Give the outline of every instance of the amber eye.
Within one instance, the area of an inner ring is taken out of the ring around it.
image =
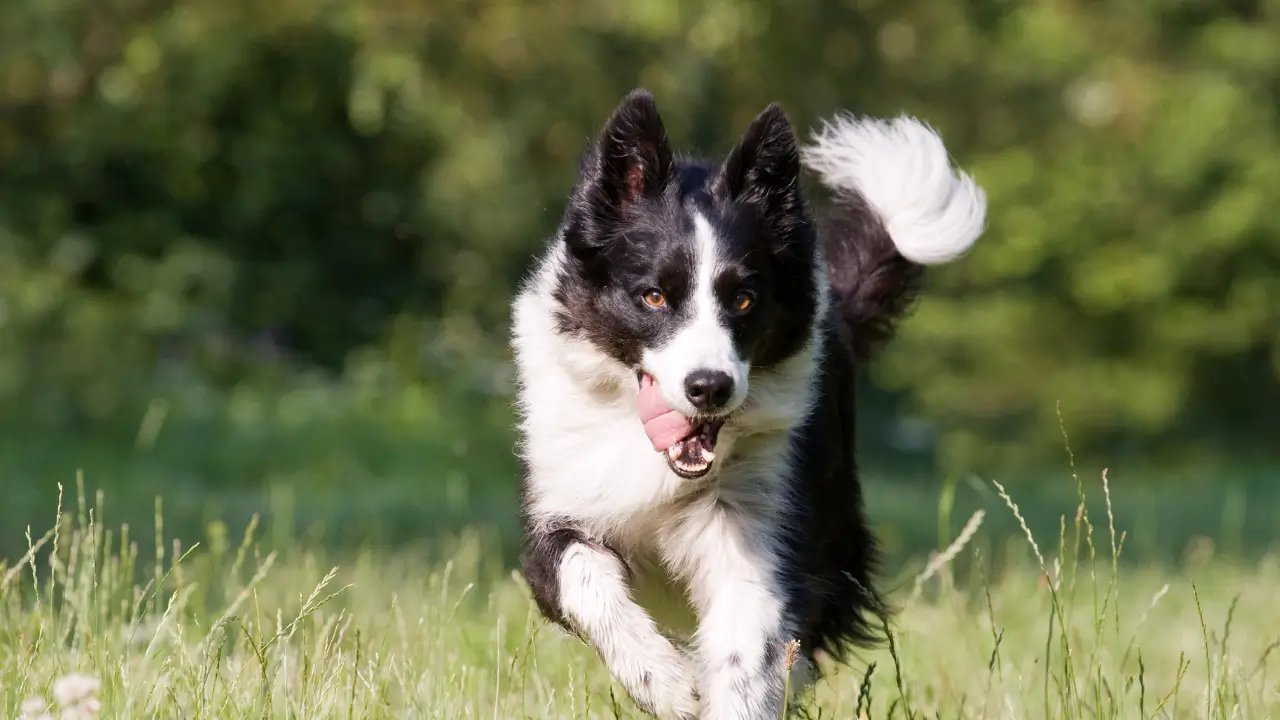
[[[666,298],[659,289],[651,288],[643,293],[642,297],[645,303],[651,307],[656,308],[664,307],[666,303]]]
[[[742,291],[735,296],[733,302],[733,308],[738,312],[747,312],[754,304],[754,295],[747,291]]]

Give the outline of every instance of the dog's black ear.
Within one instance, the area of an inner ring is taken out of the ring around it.
[[[731,201],[755,206],[767,223],[780,222],[789,227],[803,220],[804,208],[800,185],[801,166],[795,131],[785,112],[775,104],[771,104],[753,120],[738,145],[731,152],[721,167],[714,181],[713,191]]]
[[[599,136],[590,146],[580,166],[579,177],[568,209],[564,237],[569,249],[591,274],[599,279],[601,254],[618,236],[619,224],[629,218],[638,201],[660,196],[671,180],[673,165],[671,149],[653,95],[642,89],[636,89],[626,96],[613,112]]]
[[[597,180],[597,201],[603,203],[605,209],[624,215],[642,198],[658,196],[669,182],[672,166],[672,152],[654,98],[647,90],[637,89],[626,96],[611,115],[596,144]]]

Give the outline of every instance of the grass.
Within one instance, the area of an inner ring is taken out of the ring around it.
[[[463,534],[443,553],[366,551],[345,555],[301,546],[267,547],[252,524],[242,537],[230,537],[224,524],[211,522],[197,545],[166,537],[158,503],[153,544],[140,549],[128,529],[103,522],[101,493],[90,502],[79,484],[50,531],[26,536],[27,554],[0,566],[0,717],[347,718],[640,718],[590,650],[539,620],[519,576],[504,568],[482,533]],[[1271,669],[1280,632],[1275,596],[1280,584],[1280,562],[1271,557],[1244,565],[1199,554],[1182,570],[1119,564],[1127,535],[1114,525],[1109,492],[1088,503],[1081,483],[1079,506],[1060,518],[1054,537],[1033,536],[1013,498],[994,485],[1023,534],[1010,544],[983,543],[984,515],[976,512],[949,547],[895,581],[891,642],[836,670],[795,704],[811,718],[930,718],[1256,718],[1280,713],[1280,671]]]

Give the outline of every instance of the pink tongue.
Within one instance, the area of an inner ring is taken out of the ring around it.
[[[671,409],[662,399],[658,385],[652,376],[644,374],[641,380],[638,401],[638,411],[646,432],[655,450],[662,452],[691,435],[694,429],[692,425],[686,417]]]

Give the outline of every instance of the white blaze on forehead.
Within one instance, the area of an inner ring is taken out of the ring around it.
[[[642,360],[644,369],[655,377],[665,400],[670,407],[689,416],[697,412],[685,396],[684,385],[687,375],[698,370],[720,371],[730,376],[734,382],[733,395],[727,409],[734,409],[744,400],[747,393],[749,365],[739,356],[726,320],[724,308],[715,293],[715,281],[720,269],[719,244],[715,227],[703,216],[695,211],[693,218],[694,275],[692,289],[686,301],[688,322],[660,348],[645,349]]]

